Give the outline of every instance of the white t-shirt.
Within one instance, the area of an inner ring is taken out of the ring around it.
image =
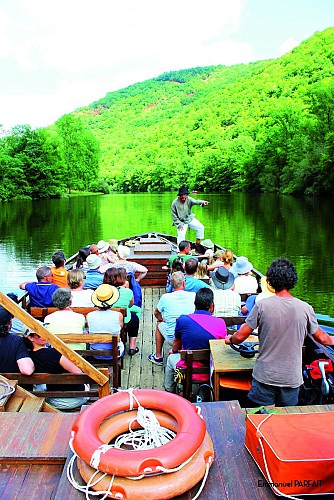
[[[70,333],[77,334],[82,334],[84,330],[85,324],[85,315],[77,313],[67,309],[58,311],[46,316],[44,320],[45,327],[54,334],[58,335]],[[74,350],[77,349],[86,349],[86,343],[72,343],[67,346]]]
[[[247,293],[253,294],[257,292],[258,287],[258,283],[255,277],[250,275],[239,275],[235,280],[234,282],[235,288],[234,290],[240,294]]]
[[[72,300],[71,307],[94,307],[94,305],[91,300],[92,294],[94,290],[92,289],[84,289],[82,290],[71,290],[71,296]]]

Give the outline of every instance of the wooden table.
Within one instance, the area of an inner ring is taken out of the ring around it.
[[[219,386],[220,388],[219,379],[221,374],[228,373],[251,373],[256,359],[256,357],[250,358],[244,358],[237,352],[232,349],[229,345],[225,344],[225,340],[210,340],[211,360],[211,369],[213,373],[213,381],[215,400],[219,402]],[[252,342],[257,340],[257,336],[250,336],[246,341]]]

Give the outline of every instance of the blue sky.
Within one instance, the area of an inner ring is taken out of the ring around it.
[[[28,124],[34,127],[49,125],[66,113],[104,97],[106,93],[156,76],[167,71],[192,67],[223,64],[228,65],[279,57],[316,32],[334,25],[334,0],[101,0],[2,0],[0,7],[0,123],[5,130],[18,124]]]

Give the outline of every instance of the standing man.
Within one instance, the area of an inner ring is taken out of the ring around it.
[[[172,202],[171,209],[171,214],[173,221],[173,225],[176,226],[178,235],[177,240],[178,245],[183,240],[185,240],[186,234],[188,227],[196,231],[196,244],[200,244],[200,240],[204,238],[204,227],[202,223],[197,220],[191,210],[193,205],[205,206],[209,204],[209,202],[204,200],[198,200],[188,196],[189,192],[185,186],[180,187],[177,195],[178,197]]]
[[[248,396],[251,401],[259,405],[270,406],[295,406],[298,402],[299,387],[303,384],[302,371],[302,349],[306,335],[310,335],[319,343],[325,345],[334,345],[334,337],[329,337],[319,326],[313,308],[307,303],[292,296],[290,291],[296,284],[298,279],[296,270],[290,261],[284,258],[279,258],[271,263],[267,271],[267,280],[269,284],[275,291],[274,295],[256,303],[240,330],[225,338],[225,343],[239,344],[247,339],[254,329],[258,328],[259,348],[259,354],[254,365],[252,385]]]

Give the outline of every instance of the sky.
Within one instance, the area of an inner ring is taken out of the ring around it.
[[[213,65],[230,65],[280,57],[316,32],[334,26],[334,0],[80,0],[0,0],[0,123],[5,131],[16,125],[29,124],[32,128],[50,125],[63,115],[90,104],[108,93],[157,76],[167,71]]]

